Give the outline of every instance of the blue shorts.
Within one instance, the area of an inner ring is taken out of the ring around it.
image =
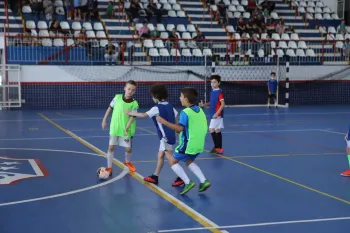
[[[192,155],[186,154],[175,152],[174,151],[173,158],[176,159],[178,161],[188,162],[186,161],[190,160],[194,161],[197,157],[200,154]]]

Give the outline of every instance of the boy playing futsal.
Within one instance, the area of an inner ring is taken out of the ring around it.
[[[224,97],[222,91],[219,87],[221,82],[221,77],[218,75],[212,75],[210,79],[211,79],[211,85],[212,89],[210,93],[210,101],[209,103],[205,103],[201,102],[200,105],[201,107],[205,107],[209,106],[210,112],[210,119],[211,117],[209,128],[209,132],[211,133],[214,144],[214,147],[211,152],[212,153],[222,154],[224,151],[222,147],[222,135],[221,131],[224,127],[223,116],[224,118],[224,112],[223,110],[225,106]]]
[[[345,139],[347,143],[346,151],[349,164],[350,167],[350,138],[349,136],[350,128],[349,126],[349,130],[345,136]],[[341,176],[345,176],[349,177],[350,175],[350,169],[347,170],[341,173]]]
[[[135,134],[136,126],[136,122],[133,117],[131,117],[125,113],[126,110],[136,112],[139,107],[138,102],[132,97],[136,91],[136,82],[130,79],[125,85],[124,90],[124,94],[117,94],[111,102],[109,107],[106,112],[102,122],[102,127],[104,130],[107,126],[107,118],[112,111],[112,116],[110,124],[110,134],[109,145],[107,155],[107,169],[111,176],[112,174],[112,162],[114,158],[114,154],[115,146],[118,145],[125,148],[125,159],[124,163],[133,173],[137,170],[131,162],[130,162],[132,150],[132,139]]]
[[[275,79],[276,73],[274,72],[271,73],[271,78],[269,79],[267,83],[268,89],[268,106],[270,109],[270,101],[272,97],[274,100],[274,104],[275,108],[278,108],[277,103],[276,95],[278,86],[278,81]]]
[[[173,146],[176,142],[176,138],[175,131],[157,122],[156,117],[160,116],[169,122],[173,124],[177,123],[176,116],[177,118],[178,113],[172,105],[165,100],[168,98],[168,93],[167,88],[163,85],[158,84],[151,87],[150,92],[154,102],[157,104],[148,111],[144,113],[132,112],[128,110],[126,112],[129,116],[140,117],[148,117],[152,119],[155,125],[160,142],[158,157],[157,166],[154,173],[149,176],[144,178],[144,180],[151,183],[158,184],[158,177],[161,170],[164,164],[164,155],[166,155],[167,159],[170,160],[173,154]],[[178,177],[172,186],[178,186],[183,184],[183,181]]]
[[[179,133],[179,145],[176,147],[175,152],[169,162],[173,171],[184,181],[185,185],[181,193],[181,195],[185,194],[195,186],[195,183],[189,179],[183,168],[178,163],[181,161],[185,162],[189,169],[196,175],[200,182],[199,192],[202,192],[209,188],[211,184],[205,177],[201,170],[194,162],[197,156],[204,151],[204,146],[207,129],[207,120],[203,111],[199,106],[195,105],[197,103],[198,93],[195,88],[188,87],[182,89],[180,99],[182,105],[186,107],[185,109],[180,112],[180,118],[178,124],[171,123],[160,116],[157,117],[157,121],[167,127]]]

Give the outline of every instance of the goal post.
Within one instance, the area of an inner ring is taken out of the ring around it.
[[[21,88],[21,72],[20,65],[6,65],[2,64],[0,67],[0,107],[1,110],[6,110],[12,108],[17,108],[22,107]]]
[[[233,64],[221,65],[213,61],[209,61],[205,62],[205,67],[206,75],[204,83],[205,87],[205,99],[208,100],[209,94],[211,89],[210,84],[210,76],[216,74],[221,76],[221,83],[220,87],[223,91],[225,95],[225,107],[267,107],[268,92],[267,85],[268,80],[271,76],[271,72],[275,72],[278,85],[276,96],[278,107],[289,107],[289,61],[289,57],[282,58],[276,56],[266,60],[264,63],[250,64],[242,62]]]

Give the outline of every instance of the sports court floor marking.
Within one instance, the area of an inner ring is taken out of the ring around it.
[[[219,226],[210,220],[187,205],[176,198],[159,187],[153,184],[147,183],[143,180],[143,176],[136,172],[130,172],[129,174],[134,178],[160,196],[172,204],[179,209],[206,228],[210,228],[209,230],[214,233],[228,233],[227,231],[218,229]],[[56,123],[52,120],[41,113],[38,113],[40,116],[53,125],[57,128],[74,138],[81,143],[93,151],[102,156],[106,157],[106,153],[101,150],[93,145],[89,143],[73,133]],[[123,169],[127,168],[123,163],[116,159],[116,165]]]
[[[280,225],[291,224],[305,223],[320,222],[335,221],[350,220],[350,217],[339,217],[335,218],[330,218],[318,219],[298,220],[291,221],[271,222],[260,223],[248,224],[233,225],[225,226],[220,226],[219,229],[241,228],[255,227],[264,226]],[[157,231],[158,233],[173,232],[179,232],[192,231],[205,230],[209,228],[183,228],[181,229],[177,229],[161,230]]]
[[[121,173],[117,176],[109,180],[103,182],[99,184],[79,189],[67,192],[57,194],[53,195],[36,198],[28,199],[17,201],[4,203],[0,203],[0,207],[3,206],[13,205],[25,203],[50,199],[71,195],[90,190],[98,188],[107,185],[116,181],[122,178],[128,174],[129,170],[126,168],[127,169],[123,169]],[[75,151],[61,150],[45,149],[23,148],[0,148],[0,150],[14,150],[35,151],[39,151],[58,152],[89,155],[100,156],[100,155],[93,153]],[[49,155],[50,153],[46,154]]]
[[[341,135],[343,135],[345,138],[345,134],[347,133],[343,132],[344,133],[329,130],[327,129],[328,130],[324,130],[320,129],[319,131],[330,133]]]
[[[325,156],[332,155],[330,156],[339,155],[344,155],[344,153],[303,153],[299,154],[272,154],[260,155],[256,155],[236,156],[226,156],[224,157],[231,158],[239,159],[242,158],[260,158],[279,157],[287,157],[306,156]],[[157,162],[157,160],[133,160],[133,163],[153,163]],[[206,158],[197,158],[196,161],[199,160],[212,160],[225,159],[222,157],[208,157]],[[165,161],[167,161],[166,158]]]
[[[261,169],[257,167],[251,165],[232,158],[235,156],[226,157],[228,156],[220,156],[223,158],[242,165],[252,169],[266,174],[279,179],[298,186],[322,195],[333,199],[350,205],[350,201],[349,201],[321,191],[302,184],[283,177],[273,173],[266,171],[268,170]],[[146,129],[142,129],[142,127],[138,127],[138,128],[147,132],[152,133],[155,135],[158,135],[154,132]],[[206,150],[205,151],[209,153],[211,152],[207,150]]]
[[[28,141],[35,140],[49,140],[66,139],[75,139],[71,137],[47,137],[37,138],[33,138],[27,137],[29,138],[0,138],[0,141],[22,141],[30,140]],[[102,136],[86,136],[80,138],[109,138],[109,136],[104,135]],[[152,136],[154,135],[149,133],[147,134],[139,134],[135,136]]]
[[[269,113],[244,113],[240,114],[238,113],[234,113],[224,114],[227,116],[260,116],[277,115],[325,115],[342,114],[349,114],[350,112],[293,112],[277,112],[277,114]]]

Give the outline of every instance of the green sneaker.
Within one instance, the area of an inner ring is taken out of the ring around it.
[[[199,192],[203,192],[208,189],[211,185],[211,184],[207,179],[205,182],[200,184],[199,191]]]
[[[186,193],[192,189],[195,185],[196,184],[192,181],[191,180],[189,184],[185,184],[185,185],[182,192],[180,194],[182,195]]]

